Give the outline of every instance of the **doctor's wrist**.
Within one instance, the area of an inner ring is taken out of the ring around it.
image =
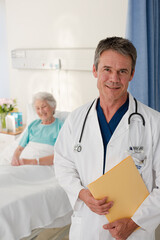
[[[131,217],[129,220],[128,226],[129,225],[132,230],[134,231],[141,226],[138,225],[138,223],[137,225]]]
[[[86,203],[86,199],[88,199],[88,194],[90,197],[91,194],[89,190],[87,189],[81,189],[79,193],[79,196],[78,196],[80,200],[81,200]]]

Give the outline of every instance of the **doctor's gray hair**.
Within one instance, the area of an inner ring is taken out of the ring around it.
[[[38,100],[43,100],[47,101],[48,104],[53,108],[54,108],[54,110],[53,114],[55,113],[56,105],[56,101],[52,94],[47,92],[39,92],[33,95],[32,103],[33,107],[35,107],[34,104],[35,106],[35,101]]]
[[[94,59],[94,64],[96,68],[96,70],[98,70],[98,66],[100,57],[103,52],[107,50],[112,50],[117,52],[125,56],[130,56],[132,60],[132,73],[135,68],[137,56],[137,52],[136,49],[132,43],[127,39],[119,37],[109,37],[111,38],[107,38],[100,41],[96,49]]]

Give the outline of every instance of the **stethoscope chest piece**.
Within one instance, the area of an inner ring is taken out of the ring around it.
[[[81,152],[82,148],[81,144],[78,144],[74,146],[74,151],[79,152]]]
[[[78,145],[77,143],[74,147],[74,151],[79,152],[83,151],[82,150],[81,142],[84,130],[84,129],[88,115],[95,101],[95,99],[90,106],[86,114],[83,124],[80,136],[78,143]]]

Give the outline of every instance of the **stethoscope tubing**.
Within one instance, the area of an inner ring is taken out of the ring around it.
[[[142,114],[138,113],[138,104],[136,99],[134,97],[135,105],[135,112],[131,114],[130,115],[128,119],[128,123],[130,126],[131,117],[134,115],[139,115],[140,116],[142,120],[143,126],[145,126],[145,120]]]
[[[83,124],[80,136],[79,141],[79,145],[81,142],[82,138],[85,126],[88,115],[96,99],[94,99],[94,100],[91,104],[86,114]]]
[[[82,149],[81,143],[84,131],[85,126],[88,116],[89,113],[96,99],[94,99],[94,100],[91,104],[88,110],[84,119],[84,120],[81,131],[80,137],[78,143],[74,148],[77,152],[80,152]],[[138,104],[136,99],[134,97],[135,105],[135,112],[134,112],[131,114],[130,115],[128,118],[128,123],[130,126],[130,122],[133,115],[137,115],[141,117],[143,125],[144,127],[145,125],[145,120],[143,116],[143,115],[138,112]]]

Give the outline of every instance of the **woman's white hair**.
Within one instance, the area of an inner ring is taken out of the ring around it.
[[[32,99],[32,103],[33,107],[35,107],[34,104],[35,106],[35,101],[38,100],[43,100],[47,101],[48,104],[53,108],[54,108],[54,112],[53,114],[55,113],[56,105],[56,101],[52,94],[47,92],[39,92],[35,94],[34,94]]]

